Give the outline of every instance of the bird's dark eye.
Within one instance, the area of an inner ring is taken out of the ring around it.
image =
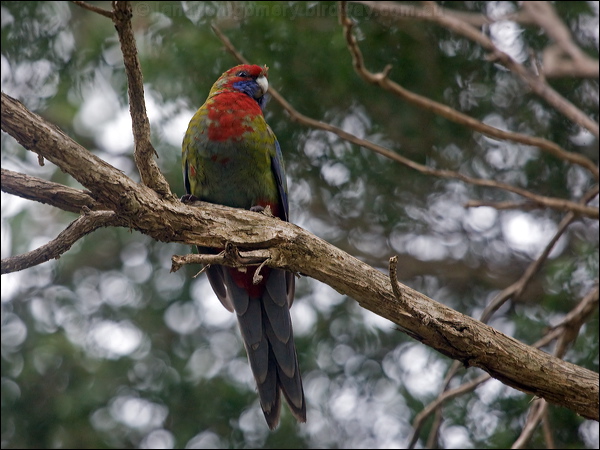
[[[240,71],[235,75],[238,77],[247,77],[250,75],[245,71]]]

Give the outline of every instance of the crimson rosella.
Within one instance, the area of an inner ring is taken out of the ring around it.
[[[227,70],[213,85],[207,99],[190,121],[183,143],[183,175],[187,194],[200,200],[259,212],[268,206],[274,215],[285,221],[289,220],[288,193],[280,146],[273,132],[264,119],[263,112],[268,87],[267,68],[254,65],[240,65]],[[253,270],[241,270],[214,265],[207,268],[207,275],[212,288],[225,308],[236,314],[252,371],[256,381],[262,409],[268,425],[272,430],[278,425],[280,412],[280,391],[282,391],[293,414],[299,422],[306,422],[306,406],[293,335],[289,310],[294,298],[294,274],[282,270],[262,268],[263,279],[258,285],[253,284]],[[200,252],[209,253],[210,249],[202,248]]]

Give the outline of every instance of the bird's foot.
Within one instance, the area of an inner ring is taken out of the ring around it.
[[[200,200],[199,199],[199,198],[191,194],[186,194],[182,196],[180,200],[183,203],[188,204],[193,203]]]
[[[270,205],[266,205],[268,206],[264,207],[261,205],[254,205],[256,206],[252,206],[249,210],[253,212],[258,212],[270,217],[274,217]]]

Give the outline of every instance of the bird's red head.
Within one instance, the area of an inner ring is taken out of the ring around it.
[[[266,65],[262,67],[257,65],[247,65],[245,64],[236,66],[224,72],[214,84],[209,95],[211,96],[217,93],[226,92],[232,92],[236,91],[245,93],[256,99],[262,97],[266,94],[268,87],[268,83],[267,79],[268,69]]]
[[[263,67],[256,65],[241,64],[230,69],[223,73],[220,79],[224,78],[233,79],[246,77],[257,78],[261,76],[268,77],[268,68],[265,64]]]

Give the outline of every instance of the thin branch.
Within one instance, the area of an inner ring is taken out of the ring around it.
[[[1,191],[30,200],[57,207],[65,211],[73,212],[79,214],[84,207],[90,210],[106,210],[108,208],[92,198],[91,193],[52,182],[35,177],[15,172],[2,168],[1,171]]]
[[[426,448],[438,448],[438,442],[440,434],[440,429],[443,422],[442,407],[437,407],[434,417],[434,422],[432,426],[426,442]]]
[[[113,12],[95,6],[83,1],[73,1],[71,2],[83,8],[93,12],[99,14],[112,20],[113,18]]]
[[[541,205],[530,202],[514,202],[512,201],[496,202],[481,200],[470,200],[464,204],[464,208],[485,207],[490,207],[499,210],[516,210],[514,209],[525,211],[539,209]]]
[[[561,327],[564,331],[560,336],[553,355],[559,358],[563,358],[568,348],[576,339],[579,333],[580,328],[598,304],[599,294],[598,286],[596,286],[578,305],[569,315],[569,321],[563,320]],[[530,440],[535,430],[541,421],[548,418],[548,403],[543,399],[536,399],[530,409],[530,413],[527,418],[525,425],[520,435],[511,448],[525,448]],[[552,439],[550,435],[547,439]]]
[[[122,215],[130,214],[134,216],[138,213],[140,206],[132,194],[136,191],[138,185],[120,171],[78,144],[61,130],[38,115],[30,111],[20,102],[2,92],[1,97],[1,126],[3,130],[14,138],[25,148],[48,160],[70,175],[85,187],[94,193],[94,197],[112,210],[117,211]]]
[[[590,58],[586,55],[586,59],[578,60],[574,60],[568,57],[559,45],[549,45],[542,51],[543,69],[539,77],[550,78],[569,77],[592,78],[598,79],[600,72],[598,60]]]
[[[513,449],[518,449],[525,448],[542,418],[547,413],[548,403],[541,399],[535,399],[532,404],[525,424],[518,439],[515,441],[511,447]]]
[[[584,128],[588,129],[594,136],[599,137],[600,132],[598,124],[556,91],[542,79],[514,60],[507,54],[499,50],[494,44],[491,39],[469,23],[463,21],[455,15],[447,14],[434,1],[427,1],[424,8],[414,7],[414,13],[410,16],[415,20],[424,20],[432,22],[444,27],[477,43],[483,48],[491,53],[493,59],[506,67],[526,82],[530,89],[567,118]],[[397,10],[397,5],[386,2],[377,2],[360,1],[356,2],[363,4],[379,12],[392,13]]]
[[[225,264],[225,259],[224,255],[220,254],[215,255],[209,254],[187,254],[185,255],[173,255],[171,258],[171,267],[170,272],[176,272],[186,265],[200,264],[206,266],[216,264],[222,265]]]
[[[426,406],[423,410],[419,412],[413,421],[413,431],[407,448],[414,448],[415,444],[417,443],[419,434],[425,423],[425,421],[431,414],[437,410],[446,402],[463,394],[471,391],[491,378],[489,374],[485,373],[476,378],[453,389],[445,391],[433,401]]]
[[[477,12],[461,11],[438,6],[434,11],[427,4],[422,8],[413,5],[397,3],[393,4],[381,2],[356,1],[350,3],[360,3],[366,5],[379,12],[386,10],[388,18],[392,16],[397,20],[413,20],[413,16],[436,13],[449,16],[478,28],[482,26],[504,21],[515,22],[525,26],[537,25],[542,27],[550,37],[559,42],[547,46],[543,51],[543,58],[544,62],[543,73],[536,72],[535,75],[543,77],[565,77],[598,78],[599,74],[598,61],[579,50],[581,57],[573,57],[561,41],[562,36],[555,36],[554,27],[566,27],[559,19],[555,22],[546,17],[542,19],[544,23],[540,23],[536,13],[532,14],[530,9],[525,6],[529,3],[536,4],[549,2],[523,2],[523,8],[514,12],[492,17]],[[570,31],[566,28],[568,39],[576,46],[570,36]]]
[[[486,323],[494,312],[498,309],[511,297],[518,298],[524,291],[526,287],[533,277],[539,270],[548,257],[555,245],[571,223],[576,219],[576,215],[570,211],[561,221],[557,230],[544,249],[538,258],[532,263],[528,267],[521,277],[515,282],[496,295],[485,308],[480,318],[482,322]],[[586,204],[598,195],[599,188],[597,184],[583,196],[580,202],[582,204]]]
[[[457,19],[470,24],[471,25],[477,27],[503,21],[513,21],[524,25],[528,25],[532,24],[532,20],[526,11],[520,10],[493,18],[481,13],[455,10],[438,6],[438,10],[443,14],[451,15]],[[367,5],[374,2],[363,2]],[[408,15],[409,20],[412,16]],[[423,9],[427,10],[427,6]]]
[[[590,57],[585,53],[581,49],[575,42],[572,37],[570,30],[560,18],[552,4],[546,1],[524,1],[521,6],[527,13],[531,20],[539,26],[556,44],[556,46],[549,46],[544,51],[544,65],[543,67],[545,76],[557,76],[554,74],[578,73],[590,77],[598,77],[598,60]],[[568,56],[570,60],[566,61],[564,56]],[[556,49],[561,49],[557,53]]]
[[[255,271],[255,272],[253,276],[253,285],[257,285],[263,280],[263,276],[259,274],[261,273],[260,272],[264,266],[268,263],[268,258],[261,263]]]
[[[570,56],[574,59],[579,59],[584,57],[584,53],[575,43],[572,38],[571,32],[565,24],[560,18],[556,12],[555,8],[547,1],[522,1],[522,8],[527,11],[529,15],[536,24]]]
[[[418,417],[416,417],[413,423],[418,428],[422,427],[428,414],[434,413],[433,422],[430,427],[430,431],[427,438],[426,445],[427,448],[433,448],[437,447],[441,426],[443,422],[443,403],[439,403],[435,408],[435,412],[431,411],[427,414],[423,414],[420,418],[421,423],[415,423]],[[458,361],[454,361],[445,376],[438,397],[443,397],[446,391],[450,390],[450,384],[461,365]],[[416,444],[418,430],[417,432],[416,428],[410,442],[414,441],[413,445]],[[458,386],[459,389],[462,386]]]
[[[171,191],[168,183],[162,174],[152,155],[158,156],[150,140],[150,127],[145,105],[143,79],[137,52],[134,35],[131,23],[132,11],[130,1],[113,1],[113,18],[121,46],[127,77],[130,108],[134,141],[134,158],[143,183],[154,190],[162,196],[169,199],[175,198]]]
[[[480,319],[483,323],[487,323],[494,313],[511,297],[515,298],[522,294],[528,284],[544,263],[558,240],[564,233],[568,227],[576,218],[574,214],[569,213],[562,220],[555,234],[546,246],[541,255],[533,262],[529,266],[521,278],[504,289],[492,299],[481,314]],[[450,382],[460,367],[459,361],[455,361],[449,369],[444,381],[440,396],[448,389]],[[437,435],[439,427],[441,424],[441,403],[435,410],[436,418],[436,422],[431,429],[431,436]],[[584,204],[590,201],[598,195],[598,185],[596,185],[585,194],[580,202]],[[548,333],[545,338],[533,345],[538,348],[559,337],[560,333],[557,332],[553,333]],[[427,416],[424,416],[421,422],[414,424],[417,428],[421,427],[423,422]],[[576,318],[587,317],[580,313],[573,313]],[[411,442],[416,439],[418,431],[415,431]],[[434,412],[427,408],[428,414]],[[585,312],[589,312],[589,309],[584,309]],[[567,324],[566,319],[562,324]],[[582,303],[587,302],[587,298]]]
[[[398,257],[394,256],[389,259],[389,275],[392,289],[396,298],[399,302],[403,302],[405,307],[410,308],[410,305],[406,303],[404,298],[404,294],[402,290],[402,285],[398,282],[397,271]],[[414,311],[409,310],[412,314]]]
[[[571,201],[537,195],[525,189],[492,180],[473,178],[454,171],[433,169],[404,157],[384,147],[358,137],[332,125],[315,120],[300,113],[288,103],[278,91],[269,86],[269,93],[290,115],[291,120],[308,126],[312,128],[319,129],[332,133],[347,141],[368,149],[385,157],[426,175],[436,176],[442,178],[457,179],[467,183],[479,186],[501,189],[518,194],[538,204],[551,209],[566,211],[574,211],[579,214],[593,218],[600,217],[599,208],[587,207]],[[249,64],[248,60],[240,54],[227,37],[213,23],[212,28],[231,54],[242,63]]]
[[[573,311],[569,314],[569,320],[564,320],[561,327],[564,331],[560,337],[554,353],[555,357],[563,358],[571,345],[578,337],[580,329],[595,309],[597,308],[599,299],[599,289],[597,284],[582,300]]]
[[[270,252],[267,250],[255,250],[232,256],[231,252],[222,252],[218,254],[198,254],[172,255],[172,261],[171,272],[175,272],[179,270],[185,265],[195,264],[212,265],[225,265],[236,268],[242,268],[250,266],[260,266],[270,259]]]
[[[576,333],[587,320],[594,310],[598,308],[599,302],[599,288],[597,284],[582,300],[573,310],[569,312],[559,324],[552,327],[552,329],[557,329],[562,328],[571,330],[571,333],[576,332]]]
[[[548,412],[547,408],[542,422],[543,431],[544,438],[545,444],[545,448],[550,449],[556,449],[555,441],[553,435],[553,428]]]
[[[370,83],[378,86],[421,108],[428,110],[449,120],[472,129],[487,136],[502,140],[507,140],[537,147],[546,152],[566,161],[582,166],[591,172],[596,179],[600,179],[600,173],[597,166],[588,158],[580,154],[566,151],[555,143],[542,138],[529,136],[524,134],[501,130],[481,122],[444,104],[432,100],[412,92],[406,89],[387,77],[392,66],[387,65],[382,73],[374,74],[365,67],[363,56],[353,32],[354,23],[347,15],[346,8],[346,2],[342,2],[339,9],[340,21],[344,29],[344,35],[353,60],[354,69],[361,78]],[[477,32],[477,30],[469,25],[465,24]]]
[[[34,250],[21,255],[9,257],[1,260],[1,274],[10,273],[32,267],[48,261],[51,259],[57,259],[63,254],[70,249],[73,244],[86,235],[101,227],[114,226],[124,226],[124,221],[111,211],[99,211],[95,212],[90,212],[81,216],[73,222],[53,240],[42,246]]]
[[[413,431],[408,448],[414,448],[418,439],[418,436],[424,425],[426,420],[431,414],[436,413],[436,417],[441,412],[441,408],[445,402],[457,396],[471,391],[491,378],[490,374],[485,374],[474,380],[462,384],[454,389],[448,390],[449,383],[454,376],[461,365],[459,361],[454,361],[445,378],[442,390],[439,396],[432,402],[425,407],[415,418],[413,422]],[[566,330],[578,330],[583,324],[587,322],[594,311],[598,308],[599,296],[598,285],[592,291],[583,298],[574,309],[567,314],[560,323],[548,330],[544,336],[531,346],[535,348],[541,348],[546,346],[551,342],[560,338],[565,334]],[[431,435],[437,435],[437,430],[439,427],[440,423],[436,423],[431,428]],[[428,447],[433,448],[430,444]]]

